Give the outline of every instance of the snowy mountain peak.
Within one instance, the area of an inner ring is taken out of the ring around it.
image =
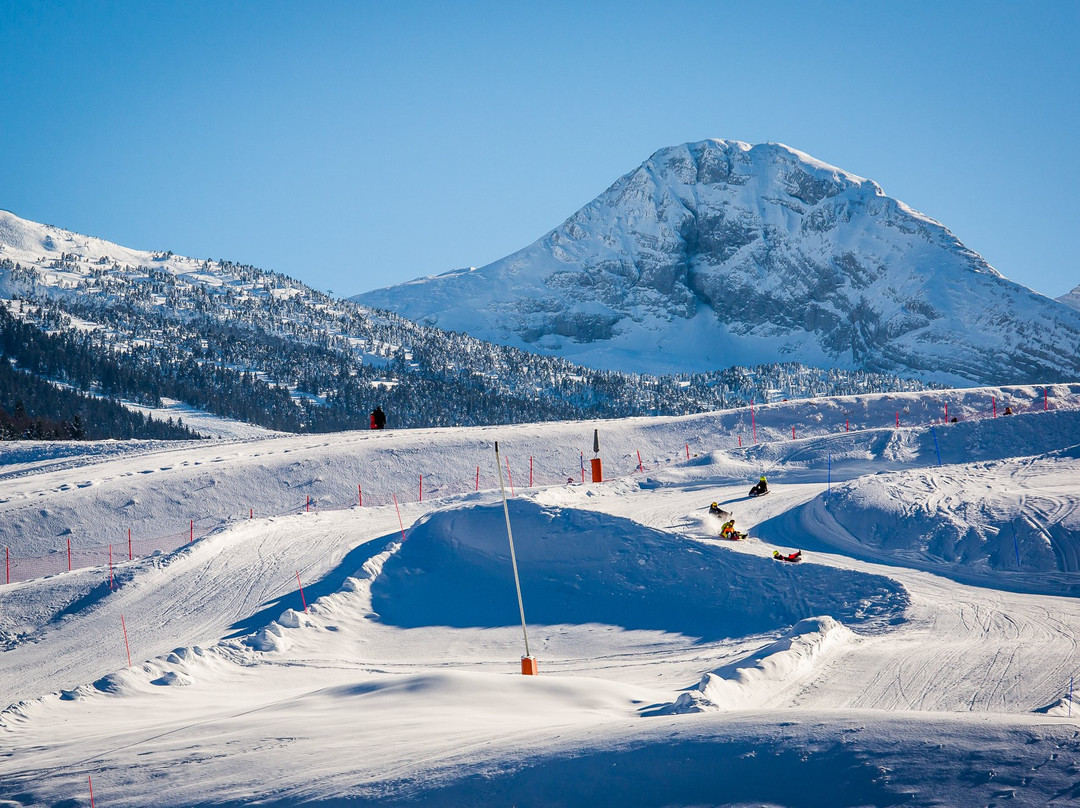
[[[661,149],[556,228],[525,249],[468,274],[455,272],[357,296],[358,301],[493,341],[559,355],[596,367],[648,372],[703,371],[729,365],[782,361],[913,374],[948,383],[1061,379],[1080,374],[1080,315],[1006,279],[939,222],[886,195],[879,185],[781,144],[707,140]]]

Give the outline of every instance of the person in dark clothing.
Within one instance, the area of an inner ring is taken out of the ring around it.
[[[797,562],[801,560],[801,550],[785,555],[781,554],[777,549],[773,555],[773,559],[790,562]]]
[[[756,497],[768,493],[768,484],[765,476],[761,476],[759,482],[750,489],[749,496]]]
[[[370,415],[370,429],[384,429],[386,421],[386,416],[380,405],[375,408]]]

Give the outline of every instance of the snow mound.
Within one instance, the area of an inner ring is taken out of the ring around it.
[[[903,587],[886,577],[811,564],[779,565],[767,558],[733,552],[646,527],[633,521],[596,512],[542,506],[518,499],[509,503],[527,621],[539,624],[606,624],[633,630],[662,630],[708,641],[776,630],[813,615],[830,614],[849,625],[871,630],[902,621],[909,597]],[[402,626],[500,627],[517,625],[519,617],[502,506],[497,504],[464,506],[433,513],[415,525],[397,553],[388,558],[372,586],[373,608],[384,624]]]
[[[1068,717],[1080,719],[1080,702],[1063,695],[1063,697],[1045,706],[1032,710],[1036,713],[1059,717]]]
[[[1080,594],[1080,505],[1075,498],[1075,482],[1080,471],[1080,459],[1072,448],[1040,455],[985,463],[973,463],[882,473],[846,482],[804,507],[803,522],[836,523],[842,531],[820,531],[824,541],[841,546],[845,536],[864,554],[898,563],[988,579],[1000,586],[1044,593]]]
[[[682,714],[712,709],[729,710],[764,706],[769,698],[794,681],[810,673],[821,657],[853,642],[856,635],[829,616],[802,619],[785,633],[782,637],[746,659],[705,674],[695,689],[681,694],[675,703],[649,714],[659,715]]]

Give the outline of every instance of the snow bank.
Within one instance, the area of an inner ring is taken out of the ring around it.
[[[705,674],[694,690],[681,694],[675,703],[655,711],[656,715],[679,714],[715,709],[728,710],[763,706],[782,689],[793,681],[809,673],[820,658],[855,640],[855,634],[829,617],[803,619],[785,632],[782,637],[746,659]]]
[[[708,640],[772,631],[813,615],[831,614],[846,623],[869,630],[901,621],[908,601],[904,588],[886,577],[811,564],[781,565],[769,559],[707,545],[603,513],[541,506],[531,501],[513,500],[510,508],[527,621],[540,624],[606,624],[633,630],[660,630]],[[413,527],[398,553],[388,559],[372,586],[373,606],[384,623],[400,626],[502,627],[520,623],[501,504],[464,506],[433,513]]]

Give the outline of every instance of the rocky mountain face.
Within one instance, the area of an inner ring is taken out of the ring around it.
[[[1056,298],[1056,300],[1075,309],[1080,310],[1080,284],[1071,291],[1060,297]]]
[[[1080,378],[1080,312],[1006,279],[942,225],[884,194],[879,186],[782,145],[711,140],[662,149],[550,233],[518,252],[479,269],[459,270],[356,296],[359,302],[487,340],[563,357],[594,367],[651,373],[704,371],[737,364],[785,361],[907,375],[950,384],[1053,381]]]

